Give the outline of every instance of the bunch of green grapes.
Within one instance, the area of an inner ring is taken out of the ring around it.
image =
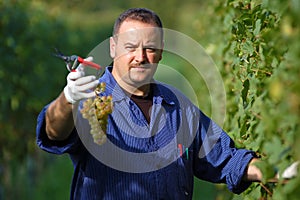
[[[107,96],[100,96],[99,94],[104,92],[105,90],[106,85],[103,81],[95,88],[96,97],[92,99],[88,99],[83,103],[83,107],[81,111],[83,118],[87,119],[88,120],[91,127],[90,133],[93,136],[94,142],[100,145],[106,142],[106,132],[108,120],[108,115],[112,113],[113,104],[112,101],[112,97],[111,95]]]

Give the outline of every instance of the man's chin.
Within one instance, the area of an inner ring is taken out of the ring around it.
[[[139,87],[150,84],[152,81],[153,83],[152,79],[131,79],[132,86],[133,84],[135,87]]]

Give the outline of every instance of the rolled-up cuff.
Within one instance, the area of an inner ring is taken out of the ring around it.
[[[248,165],[253,158],[255,157],[255,153],[254,152],[243,149],[239,149],[232,158],[229,165],[230,167],[228,175],[226,176],[226,180],[228,188],[228,189],[234,193],[239,194],[246,190],[251,184],[253,182],[248,181],[244,181],[243,178],[246,172]]]

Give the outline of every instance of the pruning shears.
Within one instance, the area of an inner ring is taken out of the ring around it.
[[[101,68],[101,66],[93,62],[84,60],[84,59],[79,56],[75,55],[67,56],[63,54],[59,50],[55,48],[56,53],[53,55],[55,56],[62,59],[66,64],[67,69],[71,72],[76,71],[77,67],[78,69],[79,64],[82,64],[84,66],[88,66],[93,68],[97,70],[100,70]]]

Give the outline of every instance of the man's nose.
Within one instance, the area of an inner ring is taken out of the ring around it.
[[[143,62],[146,60],[146,53],[145,49],[141,48],[137,48],[135,54],[135,58],[136,62],[142,63]]]

